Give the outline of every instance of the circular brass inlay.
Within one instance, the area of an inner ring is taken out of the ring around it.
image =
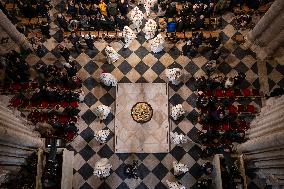
[[[149,104],[145,102],[138,102],[132,107],[131,111],[131,115],[134,121],[138,122],[139,123],[145,123],[151,120],[153,114],[153,110],[150,104]]]

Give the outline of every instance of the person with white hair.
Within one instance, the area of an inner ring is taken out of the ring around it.
[[[181,78],[182,74],[182,72],[180,68],[174,68],[170,69],[166,69],[165,72],[167,79],[168,77],[169,82],[170,82],[174,85],[179,85],[180,83]]]
[[[111,107],[109,107],[105,105],[100,105],[96,107],[93,112],[94,112],[95,115],[101,120],[105,120],[109,114],[111,110]]]
[[[123,38],[124,36],[124,41],[125,43],[124,48],[128,48],[133,41],[136,37],[136,35],[133,30],[128,27],[129,26],[124,26],[124,27],[122,34]]]
[[[87,46],[90,50],[93,50],[94,48],[94,40],[93,36],[89,33],[89,34],[84,35],[85,42]]]
[[[186,187],[182,185],[178,182],[171,182],[167,180],[166,179],[167,186],[168,184],[169,189],[186,189]]]
[[[181,145],[182,144],[187,143],[189,138],[186,136],[182,134],[178,134],[177,132],[170,132],[170,136],[173,142],[173,144],[177,145]]]
[[[154,53],[158,53],[162,51],[163,50],[163,46],[165,42],[165,40],[161,34],[158,34],[155,38],[150,41],[151,49],[152,52]]]
[[[106,86],[115,86],[117,85],[117,81],[115,77],[110,73],[102,73],[100,76],[100,81]]]
[[[95,163],[94,170],[94,175],[95,175],[100,178],[105,178],[109,176],[110,174],[111,169],[112,165],[110,164],[108,159],[107,158],[103,158],[99,160]]]
[[[132,20],[134,28],[137,32],[138,34],[141,31],[140,26],[141,28],[143,17],[143,12],[136,6],[131,12],[130,19]]]
[[[172,107],[171,110],[171,115],[174,120],[176,120],[182,116],[182,115],[186,113],[182,105],[183,104],[177,104],[177,105]]]
[[[118,60],[120,55],[113,49],[114,48],[108,45],[105,49],[106,57],[107,55],[107,60],[109,64],[114,63]]]
[[[181,175],[189,171],[189,169],[187,165],[180,163],[176,162],[178,161],[173,161],[173,165],[174,175],[177,176]]]
[[[154,38],[155,34],[157,30],[157,26],[156,22],[152,19],[150,19],[146,22],[144,30],[145,34],[145,38],[148,40],[149,40],[153,38]]]
[[[146,11],[146,15],[147,17],[150,16],[150,11],[153,6],[154,8],[154,6],[157,2],[157,0],[144,0],[144,7]]]
[[[104,130],[102,130],[96,131],[94,132],[94,136],[95,140],[96,140],[100,143],[106,143],[108,137],[110,133],[110,130],[108,129]]]

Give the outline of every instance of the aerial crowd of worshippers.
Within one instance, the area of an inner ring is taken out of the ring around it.
[[[68,0],[64,6],[63,11],[54,16],[59,28],[58,46],[57,51],[66,61],[59,66],[54,64],[48,65],[39,63],[34,67],[37,73],[37,82],[30,80],[29,64],[25,62],[24,55],[13,50],[5,56],[1,57],[1,69],[5,69],[5,78],[1,90],[2,94],[16,94],[10,101],[10,106],[24,112],[28,112],[27,118],[36,125],[43,137],[58,136],[63,138],[70,142],[76,137],[78,130],[76,123],[78,119],[79,103],[84,101],[84,94],[81,79],[77,76],[78,66],[72,57],[70,50],[64,44],[65,39],[71,42],[76,53],[80,54],[86,49],[94,50],[94,42],[99,38],[91,32],[101,30],[109,32],[114,30],[124,42],[124,49],[128,49],[139,34],[143,31],[145,39],[149,42],[151,53],[159,53],[163,51],[166,40],[174,41],[178,39],[173,33],[178,32],[192,31],[192,36],[185,37],[186,41],[182,48],[182,56],[195,57],[200,51],[200,45],[206,44],[206,51],[210,52],[209,61],[205,64],[206,75],[195,79],[195,85],[197,97],[195,102],[200,114],[197,122],[203,125],[197,140],[193,141],[185,135],[175,132],[169,133],[174,145],[182,145],[190,141],[202,148],[201,158],[210,157],[217,153],[228,153],[232,151],[231,144],[235,142],[240,143],[245,141],[245,132],[250,125],[237,115],[243,112],[256,113],[254,107],[250,105],[237,107],[233,105],[234,98],[255,98],[260,97],[260,91],[240,88],[246,76],[243,72],[231,77],[215,76],[218,60],[221,55],[220,49],[221,41],[220,36],[214,36],[204,37],[202,30],[211,27],[219,27],[211,23],[211,18],[216,18],[225,11],[230,10],[237,6],[241,6],[245,3],[250,9],[257,9],[261,1],[250,0],[244,1],[239,0],[229,1],[194,0],[182,2],[146,0],[132,3],[138,5],[130,9],[129,4],[126,0],[112,0],[108,1],[100,0]],[[49,12],[52,6],[48,0],[38,1],[27,1],[18,0],[17,5],[22,15],[30,20],[40,15],[43,19],[39,26],[41,33],[41,39],[35,35],[30,40],[34,51],[40,58],[44,53],[42,41],[51,37],[50,30],[51,16]],[[110,175],[111,164],[108,159],[104,158],[96,163],[94,174],[101,178],[105,178]],[[165,71],[168,82],[173,85],[179,85],[184,77],[181,68],[172,68]],[[1,9],[16,25],[19,31],[26,34],[30,31],[30,27],[16,20],[9,11],[5,9],[5,5],[1,3]],[[113,64],[121,57],[110,44],[105,48],[106,64]],[[118,81],[113,74],[104,72],[98,78],[104,86],[115,87]],[[105,105],[99,105],[93,111],[100,120],[105,120],[111,112],[111,108]],[[179,120],[186,112],[181,103],[171,107],[170,113],[173,120]],[[174,173],[177,177],[188,172],[189,168],[184,163],[173,162]],[[110,130],[99,130],[94,133],[96,140],[100,143],[106,143],[110,134]],[[134,162],[126,167],[125,174],[132,178],[137,178],[138,162]],[[236,16],[240,28],[247,26],[251,20],[251,16],[247,13]],[[211,174],[213,168],[212,163],[208,162],[202,165],[202,173]],[[198,182],[198,188],[208,188],[212,181],[205,179]],[[169,188],[174,189],[185,189],[180,183],[167,181]],[[158,16],[159,20],[153,18],[153,13]],[[144,6],[145,14],[141,11],[141,6]],[[147,21],[143,27],[143,20]],[[88,31],[81,35],[81,31]],[[165,30],[167,35],[162,34]]]

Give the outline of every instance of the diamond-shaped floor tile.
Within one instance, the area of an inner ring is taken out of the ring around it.
[[[87,163],[85,163],[78,171],[78,172],[84,179],[85,180],[86,180],[93,175],[93,173],[94,169]]]

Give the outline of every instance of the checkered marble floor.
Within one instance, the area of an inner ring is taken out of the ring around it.
[[[199,170],[201,164],[205,161],[200,158],[201,149],[193,144],[189,144],[184,147],[171,147],[170,153],[148,154],[114,154],[114,112],[105,120],[99,123],[92,110],[98,105],[102,104],[115,108],[115,88],[103,87],[99,82],[99,75],[103,71],[112,73],[120,83],[166,83],[165,69],[177,67],[183,69],[185,76],[184,81],[178,86],[169,85],[169,105],[172,106],[180,103],[187,109],[187,114],[177,121],[172,120],[173,131],[185,134],[196,141],[196,134],[201,127],[197,122],[198,113],[195,107],[196,94],[194,92],[193,77],[205,75],[204,65],[207,61],[208,52],[191,59],[182,55],[181,48],[185,42],[180,42],[176,44],[166,43],[163,52],[156,54],[149,53],[149,44],[145,39],[142,31],[128,49],[123,50],[123,43],[119,41],[108,42],[104,41],[96,41],[94,50],[85,50],[79,56],[73,49],[71,54],[80,68],[78,75],[83,79],[83,89],[86,95],[84,103],[80,104],[80,114],[81,118],[78,123],[79,134],[71,144],[69,148],[75,151],[73,189],[162,189],[167,188],[165,183],[167,179],[171,181],[175,180],[172,168],[172,161],[177,160],[190,166],[189,172],[180,178],[180,182],[188,188],[192,187],[200,177],[204,177]],[[234,76],[239,70],[247,74],[243,87],[262,88],[259,81],[260,77],[255,53],[234,41],[234,36],[240,33],[244,34],[248,31],[239,31],[234,28],[232,12],[222,16],[223,24],[220,30],[223,42],[221,62],[218,66],[218,71],[227,76]],[[64,62],[56,48],[58,39],[57,26],[53,21],[51,27],[52,37],[44,41],[45,53],[40,57],[31,53],[26,60],[32,65],[42,62],[48,64]],[[283,65],[273,64],[267,61],[266,65],[270,90],[278,85],[283,87]],[[93,168],[96,161],[101,158],[108,158],[112,164],[112,173],[106,180],[101,180],[93,175]],[[127,179],[123,173],[124,166],[133,160],[139,160],[139,180]],[[122,56],[115,64],[107,64],[104,49],[109,44]],[[106,144],[100,144],[94,140],[94,131],[107,128],[111,130],[111,135]],[[50,13],[57,13],[62,6],[62,2],[53,0],[54,7]],[[261,101],[249,101],[257,106],[261,106]],[[63,44],[72,49],[72,44]],[[252,184],[250,188],[255,188],[256,184]]]

